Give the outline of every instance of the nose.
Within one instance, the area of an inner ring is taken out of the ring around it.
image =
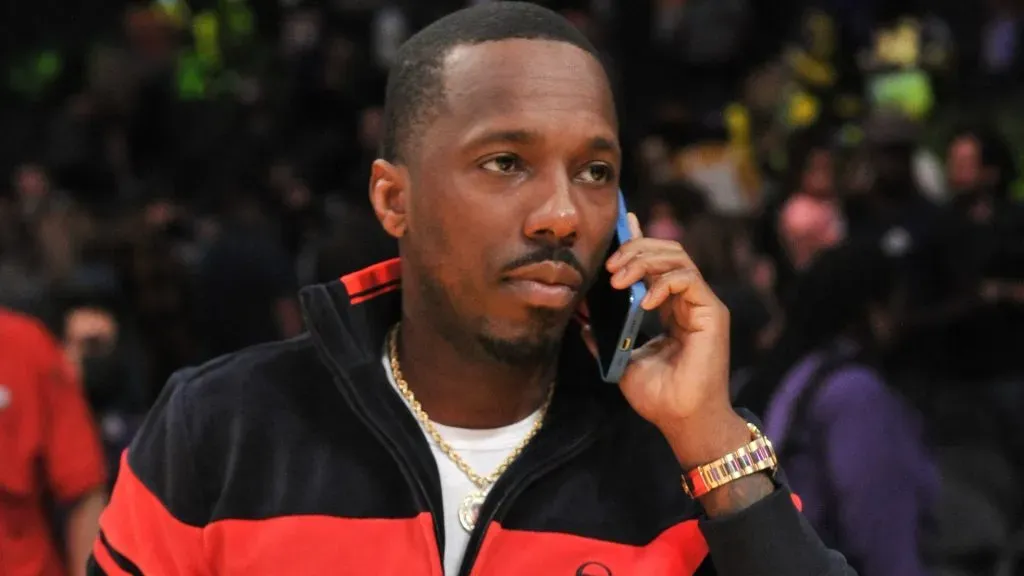
[[[543,202],[534,210],[530,214],[525,224],[524,233],[528,238],[551,245],[572,246],[577,240],[580,221],[577,207],[573,200],[571,183],[567,177],[563,176],[547,186],[549,192]]]

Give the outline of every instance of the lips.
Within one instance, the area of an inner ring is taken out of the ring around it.
[[[575,291],[579,290],[583,283],[583,277],[577,270],[568,264],[548,261],[524,266],[516,269],[507,276],[509,280],[529,281],[554,287],[565,287]]]
[[[572,267],[566,264],[555,262],[544,262],[529,265],[518,268],[506,277],[506,283],[516,294],[520,298],[531,306],[545,308],[563,308],[572,304],[577,293],[583,285],[583,276]]]

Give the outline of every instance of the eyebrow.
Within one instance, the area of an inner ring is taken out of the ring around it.
[[[508,143],[524,145],[535,144],[543,138],[538,132],[526,130],[494,130],[485,132],[469,141],[469,146],[476,147],[494,144]],[[612,153],[620,156],[620,146],[612,139],[601,136],[596,136],[589,139],[587,147],[590,151]]]

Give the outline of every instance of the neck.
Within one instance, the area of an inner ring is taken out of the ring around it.
[[[418,319],[404,318],[399,331],[398,354],[402,375],[427,414],[433,422],[448,426],[475,429],[497,428],[521,421],[534,412],[543,404],[557,371],[557,355],[546,363],[527,367],[511,366],[490,357],[477,346],[460,345],[443,336],[441,332],[432,328],[422,317]]]

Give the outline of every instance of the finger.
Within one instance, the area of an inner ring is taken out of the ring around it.
[[[710,306],[719,304],[717,298],[707,284],[694,270],[684,269],[679,269],[660,275],[651,285],[645,297],[641,303],[641,307],[648,311],[656,309],[668,301],[671,296],[677,295],[687,304],[691,306]]]
[[[612,286],[621,289],[639,281],[643,280],[650,284],[660,275],[680,269],[691,270],[699,276],[699,271],[694,267],[691,259],[683,252],[678,250],[643,253],[637,255],[617,268],[611,279]]]
[[[655,252],[677,252],[687,259],[688,267],[697,268],[681,244],[675,241],[651,238],[643,238],[641,239],[633,240],[623,245],[608,259],[606,266],[610,272],[614,272],[630,260],[638,255]]]
[[[629,212],[627,215],[627,221],[629,229],[630,230],[632,239],[639,239],[644,237],[639,221],[635,213]]]

